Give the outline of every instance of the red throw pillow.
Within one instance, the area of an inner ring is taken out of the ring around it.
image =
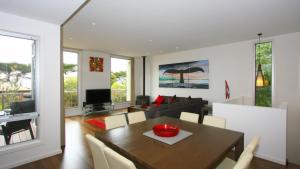
[[[159,95],[158,96],[155,100],[156,105],[158,106],[164,102],[164,97]]]

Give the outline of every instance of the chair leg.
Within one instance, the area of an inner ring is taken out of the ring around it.
[[[10,143],[11,136],[9,135],[4,134],[5,141],[6,145],[9,145]]]
[[[2,125],[1,128],[2,126],[2,130],[6,145],[9,145],[10,143],[10,141],[11,135],[7,129],[8,128],[4,128],[6,127]]]
[[[29,127],[30,134],[32,139],[34,139],[34,137],[31,125]]]

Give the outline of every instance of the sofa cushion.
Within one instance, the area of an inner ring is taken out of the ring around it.
[[[161,106],[159,105],[163,103],[165,99],[164,98],[163,96],[158,95],[156,99],[155,100],[156,106],[160,107],[158,106]]]
[[[176,102],[176,95],[175,95],[171,97],[167,97],[168,104],[172,104],[172,103]]]

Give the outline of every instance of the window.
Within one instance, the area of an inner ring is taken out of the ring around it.
[[[120,103],[128,101],[132,100],[131,99],[131,60],[115,58],[111,58],[111,94],[112,102],[115,103]]]
[[[32,37],[27,37],[26,35],[16,34],[1,31],[0,34],[0,134],[0,146],[3,146],[35,139],[37,135],[38,114],[36,110],[36,96],[35,63],[35,54],[36,44]]]
[[[258,88],[255,84],[255,105],[259,106],[263,106],[270,107],[272,106],[272,42],[264,42],[262,43],[258,43],[255,45],[255,49],[256,75],[258,70],[259,64],[261,65],[262,72],[264,79],[263,86]]]
[[[78,107],[78,53],[74,52],[64,51],[63,53],[64,73],[64,107],[67,108],[71,108]]]

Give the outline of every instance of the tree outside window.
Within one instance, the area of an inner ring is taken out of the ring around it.
[[[258,64],[261,64],[264,77],[265,81],[264,82],[264,86],[262,87],[256,87],[255,90],[255,105],[259,106],[263,106],[270,107],[272,106],[272,42],[262,42],[264,43],[259,43],[255,45],[256,63],[256,73],[258,68]]]
[[[77,107],[78,105],[78,60],[78,53],[74,52],[69,52],[65,51],[63,52],[64,62],[64,104],[65,108],[70,108]]]
[[[115,58],[111,58],[111,94],[112,102],[115,103],[119,103],[129,101],[130,99],[129,95],[130,91],[130,60],[124,59]]]

